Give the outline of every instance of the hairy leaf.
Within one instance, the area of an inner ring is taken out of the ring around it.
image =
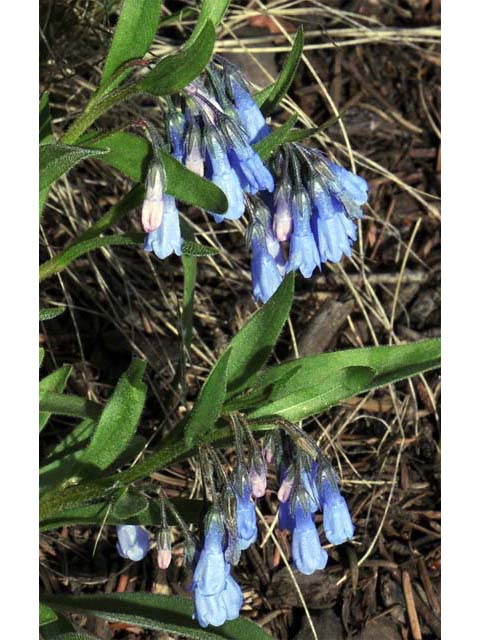
[[[39,168],[40,174],[39,187],[41,192],[47,190],[50,185],[75,165],[82,160],[88,158],[102,155],[107,152],[103,149],[91,149],[59,143],[49,143],[40,146],[39,155]]]
[[[72,366],[65,366],[51,373],[40,381],[39,392],[40,404],[45,395],[50,392],[61,393],[65,387],[72,370]],[[45,411],[40,411],[39,422],[40,432],[44,428],[50,417],[51,412]]]

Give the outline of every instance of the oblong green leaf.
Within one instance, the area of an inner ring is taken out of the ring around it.
[[[65,387],[72,370],[72,366],[65,366],[53,372],[41,380],[39,386],[39,393],[40,403],[42,403],[43,398],[50,392],[61,393]],[[39,424],[40,432],[44,428],[50,417],[51,412],[45,411],[40,411]]]
[[[140,90],[159,96],[169,95],[178,92],[195,79],[204,69],[210,60],[215,44],[215,28],[210,20],[206,20],[203,27],[193,40],[189,40],[179,51],[162,59],[139,83]]]
[[[126,491],[123,495],[120,496],[113,506],[112,511],[112,515],[123,522],[131,522],[131,518],[140,514],[148,509],[149,501],[143,496]]]
[[[210,21],[215,27],[219,25],[229,6],[230,0],[202,0],[200,13],[189,41],[192,42],[200,35],[206,23]]]
[[[43,603],[40,603],[39,614],[39,625],[42,626],[49,623],[54,622],[58,617],[54,610],[49,607]]]
[[[64,305],[63,307],[41,308],[39,312],[39,321],[45,321],[56,318],[65,312],[66,308]]]
[[[111,525],[126,524],[125,518],[116,514],[112,507],[111,501],[102,500],[93,504],[87,504],[59,511],[53,516],[40,521],[40,531],[47,531],[64,526],[81,525],[100,525],[104,524]],[[175,498],[171,500],[186,523],[198,525],[201,520],[205,510],[205,504],[203,500],[180,498]],[[161,526],[163,522],[163,516],[159,501],[150,500],[146,509],[128,517],[128,524],[135,524],[147,526]]]
[[[304,41],[303,28],[299,27],[293,45],[286,62],[276,82],[259,92],[254,96],[264,115],[271,114],[284,96],[288,90],[296,74],[302,55]]]
[[[212,429],[222,410],[226,395],[226,388],[228,376],[228,365],[231,352],[228,348],[222,355],[211,371],[200,392],[198,399],[189,415],[187,417],[183,426],[185,440],[190,446],[197,442],[200,436]]]
[[[100,87],[104,86],[114,73],[119,70],[125,62],[143,57],[148,50],[155,36],[161,13],[161,0],[124,0],[121,11],[104,67]]]
[[[51,462],[69,455],[85,445],[86,442],[90,439],[94,432],[96,422],[88,418],[83,420],[64,438],[50,451],[47,457],[47,461]]]
[[[105,469],[112,465],[127,447],[134,435],[144,406],[146,395],[146,385],[141,381],[146,367],[146,362],[139,360],[133,360],[132,364],[119,380],[110,399],[102,412],[90,443],[83,453],[79,461],[83,465],[90,464],[101,470]]]
[[[126,132],[114,132],[82,143],[89,148],[96,149],[101,149],[105,152],[100,158],[102,162],[117,169],[137,182],[142,182],[145,178],[151,158],[151,146],[145,138]],[[165,151],[161,155],[166,174],[166,192],[182,202],[220,213],[224,213],[228,207],[228,202],[224,194],[216,185],[192,172]]]
[[[219,627],[210,627],[203,629],[192,619],[193,611],[193,604],[192,600],[175,596],[165,596],[157,594],[139,593],[119,594],[108,594],[71,596],[65,595],[46,595],[42,597],[43,602],[55,610],[64,611],[70,611],[87,615],[94,615],[107,620],[125,622],[141,626],[150,629],[179,634],[184,637],[200,640],[271,640],[271,636],[267,635],[261,628],[249,620],[240,618],[234,621],[228,622]]]
[[[40,98],[39,119],[39,138],[40,144],[46,144],[54,141],[53,134],[51,126],[51,120],[49,102],[49,96],[48,92],[44,92]]]
[[[89,418],[96,420],[100,415],[102,408],[98,403],[91,401],[86,398],[47,391],[40,393],[40,411],[46,412],[59,415],[84,418]]]
[[[182,246],[182,255],[189,257],[201,257],[217,255],[221,252],[217,248],[205,245],[200,244],[192,241],[185,241]]]
[[[288,317],[293,299],[294,291],[294,273],[289,273],[278,289],[268,302],[253,315],[232,340],[227,347],[231,350],[228,371],[227,391],[229,395],[240,391],[253,382],[256,375],[263,366],[269,357],[284,325]]]
[[[39,169],[40,173],[39,186],[41,192],[47,190],[50,185],[75,165],[82,160],[91,157],[99,156],[105,154],[107,150],[101,149],[93,149],[59,143],[41,144],[39,151]]]
[[[86,240],[77,242],[49,260],[42,264],[39,269],[39,280],[41,281],[52,276],[66,268],[69,264],[82,255],[99,248],[115,245],[140,245],[144,239],[144,234],[140,233],[124,233],[122,234],[115,234],[103,237],[96,237]]]

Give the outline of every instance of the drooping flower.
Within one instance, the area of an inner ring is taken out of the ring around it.
[[[305,575],[310,575],[315,571],[325,568],[328,559],[328,555],[325,550],[321,547],[319,535],[310,512],[305,510],[301,504],[297,504],[295,511],[295,521],[292,538],[292,556],[295,568]]]
[[[227,576],[225,568],[224,551],[223,547],[224,527],[221,517],[218,513],[214,512],[207,517],[206,529],[204,538],[203,547],[198,558],[193,575],[193,582],[192,587],[195,593],[204,596],[218,595],[224,590]]]
[[[292,210],[294,223],[293,232],[290,239],[289,255],[286,270],[288,272],[299,270],[305,278],[309,278],[317,266],[321,269],[321,261],[315,239],[312,233],[310,220],[311,216],[311,211],[309,198],[305,191],[301,190],[293,194],[292,201]]]
[[[237,531],[240,550],[244,550],[254,543],[257,538],[257,525],[256,520],[255,505],[251,498],[251,491],[248,482],[243,482],[243,488],[239,487],[237,491]]]
[[[251,144],[258,142],[270,133],[270,129],[266,123],[266,120],[257,104],[248,91],[236,78],[233,78],[231,83],[235,104],[241,121],[248,135],[249,140]]]
[[[234,620],[239,616],[241,607],[243,602],[243,595],[240,588],[234,579],[230,574],[230,566],[225,562],[225,569],[226,577],[224,589],[220,593],[212,595],[204,595],[196,589],[194,592],[194,614],[193,618],[197,620],[201,627],[205,628],[209,625],[216,626],[221,626],[227,620]]]
[[[140,561],[146,556],[149,550],[149,537],[147,531],[140,526],[134,525],[119,525],[116,527],[118,540],[117,543],[117,551],[121,557],[134,561]]]
[[[258,451],[253,457],[252,460],[248,476],[250,484],[252,495],[255,498],[259,498],[265,495],[267,484],[267,470],[264,459]]]
[[[223,214],[212,213],[216,222],[221,222],[225,219],[234,220],[240,218],[243,214],[245,206],[243,193],[238,176],[231,165],[221,137],[217,131],[211,126],[206,135],[206,167],[205,176],[220,188],[226,195],[228,202],[228,210]]]
[[[348,506],[344,498],[341,494],[335,482],[331,478],[325,477],[321,480],[320,489],[320,501],[323,512],[323,524],[326,537],[331,544],[339,545],[351,539],[354,534],[354,528]]]
[[[289,183],[281,181],[275,195],[275,208],[273,220],[273,231],[276,237],[280,241],[286,241],[290,239],[293,227],[293,219],[291,201],[291,187]]]
[[[153,251],[158,258],[163,259],[174,253],[179,256],[182,255],[182,250],[183,240],[181,236],[179,214],[176,203],[175,198],[169,194],[164,194],[163,205],[163,216],[161,224],[157,229],[149,233],[145,239],[144,248],[145,251]]]

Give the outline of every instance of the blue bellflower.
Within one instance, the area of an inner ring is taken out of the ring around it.
[[[117,543],[117,551],[121,557],[134,561],[140,561],[146,556],[149,550],[149,537],[147,531],[141,527],[136,525],[119,525],[116,527],[118,540]]]
[[[251,239],[252,252],[251,269],[254,298],[265,303],[273,295],[280,285],[282,281],[282,276],[275,260],[268,250],[265,237],[258,234],[254,231]]]
[[[295,568],[302,573],[309,576],[317,570],[324,569],[328,559],[328,555],[325,550],[321,547],[319,535],[310,512],[305,511],[301,504],[297,504],[295,511],[295,522],[293,530],[292,543],[292,555]]]
[[[220,626],[228,620],[233,620],[238,618],[243,601],[243,595],[240,588],[234,579],[229,573],[229,565],[225,564],[226,579],[224,589],[219,594],[206,596],[195,590],[194,595],[194,617],[203,629],[209,625],[216,626]]]
[[[265,137],[270,133],[270,129],[266,123],[265,118],[257,104],[248,91],[239,83],[234,79],[232,79],[232,87],[235,105],[238,111],[239,117],[247,133],[250,143],[253,144],[259,141]]]
[[[289,256],[286,269],[287,272],[299,270],[305,278],[310,278],[317,265],[320,269],[321,263],[320,257],[310,224],[311,212],[309,198],[305,191],[301,190],[296,193],[292,196],[293,228],[293,232],[290,239],[290,243]]]
[[[311,513],[315,513],[320,507],[320,501],[318,489],[316,481],[318,464],[313,461],[311,470],[304,469],[300,474],[302,485],[307,495],[309,508]]]
[[[354,529],[347,503],[336,485],[327,478],[321,480],[320,491],[320,499],[323,511],[323,524],[326,537],[331,544],[338,545],[352,538],[354,534]]]
[[[257,538],[257,525],[256,520],[255,505],[251,498],[251,489],[246,481],[242,492],[237,492],[237,525],[238,543],[241,550],[247,549],[250,545],[254,543]]]
[[[223,545],[224,527],[218,514],[213,514],[207,527],[204,540],[203,547],[200,553],[194,570],[192,587],[195,593],[205,596],[219,595],[225,588],[226,578],[226,574]]]
[[[153,251],[158,258],[163,259],[174,253],[179,256],[182,255],[182,248],[183,240],[181,236],[180,227],[179,214],[174,197],[164,193],[163,202],[163,215],[161,224],[157,229],[147,234],[144,245],[144,251]]]
[[[225,194],[227,198],[229,206],[225,214],[217,214],[212,212],[216,223],[221,222],[225,219],[234,220],[240,218],[243,214],[245,206],[243,193],[237,173],[232,167],[220,136],[213,128],[210,128],[206,138],[207,142],[206,165],[205,177],[210,180],[220,188]]]

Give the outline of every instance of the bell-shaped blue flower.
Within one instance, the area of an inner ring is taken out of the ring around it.
[[[218,514],[213,514],[208,524],[204,539],[203,547],[200,553],[194,570],[192,587],[195,592],[204,596],[219,595],[225,588],[227,574],[225,565],[223,545],[224,527]]]
[[[241,121],[246,131],[251,144],[258,142],[269,134],[270,130],[260,109],[255,101],[247,90],[232,77],[232,86],[234,101]]]
[[[225,565],[226,578],[225,587],[221,593],[214,595],[207,596],[202,594],[196,588],[194,591],[194,614],[193,618],[197,620],[201,627],[206,628],[208,625],[217,626],[224,624],[226,620],[232,620],[238,618],[243,601],[243,595],[240,588],[229,572],[229,565]]]
[[[228,202],[228,208],[225,214],[212,213],[216,222],[221,222],[225,219],[235,220],[241,217],[245,208],[243,192],[237,174],[231,165],[226,151],[223,147],[220,137],[215,131],[210,130],[207,136],[206,171],[206,178],[210,180],[220,188],[226,195]]]
[[[235,145],[229,151],[229,158],[231,163],[242,177],[244,188],[248,187],[248,192],[254,194],[260,191],[266,190],[272,192],[274,188],[274,180],[272,175],[265,165],[256,151],[248,144],[238,138]]]
[[[353,202],[360,207],[368,201],[368,184],[365,179],[349,171],[343,167],[334,163],[327,161],[327,164],[330,170],[337,179],[337,185],[340,185],[340,192],[346,192]]]
[[[321,262],[320,257],[310,225],[311,211],[309,197],[305,192],[300,191],[293,195],[292,202],[292,208],[294,224],[290,241],[289,256],[286,269],[287,272],[299,270],[305,278],[310,278],[317,265],[320,269]]]
[[[254,543],[257,538],[257,525],[256,520],[255,505],[251,498],[251,492],[247,482],[245,481],[243,491],[237,492],[236,516],[237,514],[237,531],[239,548],[243,550],[247,549],[250,545]]]
[[[183,141],[185,130],[185,118],[181,113],[175,110],[171,110],[167,115],[167,129],[168,135],[173,157],[180,162],[182,162],[184,141]]]
[[[324,219],[319,215],[314,215],[314,222],[321,261],[324,262],[329,261],[335,263],[340,261],[343,255],[350,257],[352,252],[352,241],[351,236],[357,232],[351,227],[356,225],[344,215],[343,208],[336,215]]]
[[[326,478],[321,481],[320,496],[323,512],[323,524],[326,538],[332,544],[336,545],[341,544],[353,537],[354,533],[354,528],[347,503],[335,484]]]
[[[227,620],[233,620],[239,617],[241,607],[243,603],[243,594],[239,586],[232,576],[229,574],[226,581],[226,587],[221,596],[225,607]]]
[[[268,250],[265,237],[262,237],[261,234],[254,231],[252,235],[252,239],[251,243],[252,249],[251,269],[254,298],[265,303],[273,295],[280,285],[282,281],[282,276],[279,270],[276,262]]]
[[[117,531],[117,551],[121,557],[134,561],[140,561],[146,556],[149,550],[149,537],[147,531],[141,527],[136,525],[119,525],[116,527]]]
[[[302,504],[297,504],[295,511],[295,522],[292,539],[292,556],[295,568],[302,573],[306,575],[311,575],[314,571],[322,569],[326,566],[328,555],[325,550],[321,547],[320,539],[311,514],[303,509]]]
[[[147,235],[145,240],[144,247],[144,251],[153,251],[158,258],[163,259],[174,253],[179,256],[182,254],[182,248],[183,240],[181,236],[180,227],[179,214],[174,197],[164,193],[163,204],[163,215],[161,224],[158,228]]]

